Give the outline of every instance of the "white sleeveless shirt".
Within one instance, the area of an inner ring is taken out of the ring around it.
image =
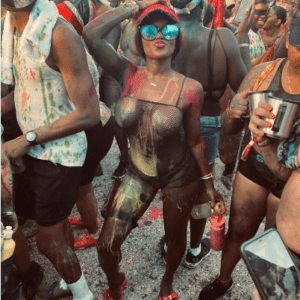
[[[14,37],[14,53],[13,68],[15,79],[15,92],[14,96],[17,119],[19,126],[23,133],[45,126],[67,115],[76,109],[69,97],[60,73],[53,70],[45,63],[35,62],[19,51],[20,37]],[[87,149],[87,139],[84,131],[62,138],[41,144],[32,147],[28,154],[33,157],[38,159],[51,161],[69,167],[82,166],[85,160]]]

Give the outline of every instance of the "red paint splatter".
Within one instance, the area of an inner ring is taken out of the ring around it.
[[[135,74],[138,69],[135,64],[131,63],[129,67],[129,69],[126,75],[124,82],[124,89],[122,94],[121,97],[124,97],[128,95],[131,87],[135,78],[134,79]]]
[[[36,73],[32,71],[31,67],[30,69],[30,73],[33,79],[35,79]]]
[[[163,213],[162,208],[153,207],[148,214],[148,215],[140,219],[140,220],[144,221],[160,218],[162,219],[163,217]]]

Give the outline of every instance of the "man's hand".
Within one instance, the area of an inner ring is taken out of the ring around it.
[[[227,112],[229,117],[235,119],[240,119],[244,116],[248,114],[248,99],[249,91],[245,92],[238,94],[235,95],[230,104],[229,108]]]
[[[22,135],[15,139],[4,143],[2,146],[5,153],[12,165],[17,165],[17,159],[23,156],[28,153],[32,146],[29,144],[24,135]]]

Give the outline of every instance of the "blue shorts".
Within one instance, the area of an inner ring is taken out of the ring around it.
[[[218,148],[220,136],[221,124],[221,116],[214,117],[206,116],[202,116],[204,117],[200,117],[200,122],[201,132],[202,138],[205,144],[207,161],[209,165],[213,164],[218,157]]]

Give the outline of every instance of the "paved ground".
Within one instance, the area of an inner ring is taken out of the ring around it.
[[[140,226],[132,231],[122,248],[123,256],[121,264],[121,270],[125,272],[129,282],[123,292],[123,300],[138,300],[147,299],[152,300],[157,299],[161,278],[165,270],[165,266],[160,254],[159,243],[160,239],[164,234],[163,224],[161,211],[162,205],[158,194],[151,206],[139,222]],[[205,259],[197,269],[189,270],[182,265],[178,269],[175,275],[173,287],[181,300],[197,300],[200,291],[206,284],[217,276],[220,268],[220,253],[212,251],[209,257]],[[76,251],[88,284],[92,291],[102,294],[107,287],[107,283],[106,278],[98,263],[96,248],[94,248]],[[115,142],[112,148],[102,163],[104,176],[95,178],[93,182],[99,207],[99,215],[105,197],[111,185],[111,176],[118,163],[118,150]],[[254,285],[246,269],[245,264],[241,261],[237,266],[233,274],[234,286],[222,299],[229,299],[240,300],[249,299],[254,287]],[[58,274],[50,263],[38,251],[36,246],[35,237],[28,240],[32,258],[41,264],[45,271],[45,276],[41,288],[49,284],[58,278]],[[219,180],[223,169],[222,163],[217,161],[216,170],[216,187],[223,196],[228,207],[230,203],[230,194]],[[82,229],[76,229],[73,234],[76,236],[82,233]],[[209,223],[206,224],[205,235],[209,236]],[[72,215],[78,214],[74,207]],[[263,224],[259,230],[263,231]],[[228,212],[226,218],[228,225]]]

